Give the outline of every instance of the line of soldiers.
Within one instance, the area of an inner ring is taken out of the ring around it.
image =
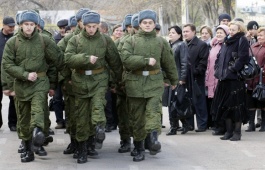
[[[17,128],[18,135],[22,142],[20,149],[22,162],[29,162],[34,160],[34,152],[40,156],[48,155],[43,146],[52,140],[48,133],[50,124],[47,100],[48,94],[53,97],[56,86],[58,70],[63,77],[63,83],[62,87],[65,104],[65,113],[68,120],[67,127],[71,142],[65,150],[63,154],[73,154],[73,158],[77,158],[77,163],[87,163],[87,156],[98,156],[96,149],[101,149],[106,136],[105,132],[106,118],[104,112],[106,103],[105,94],[109,85],[110,72],[113,72],[113,79],[117,93],[117,110],[119,118],[119,129],[121,141],[118,153],[131,152],[131,136],[133,140],[134,148],[131,154],[133,161],[139,162],[145,159],[145,149],[149,149],[151,156],[161,152],[161,143],[157,140],[161,130],[161,116],[162,112],[161,97],[164,89],[163,85],[164,77],[168,79],[174,90],[176,86],[178,77],[172,51],[167,41],[161,37],[157,36],[155,29],[157,16],[153,10],[143,10],[136,14],[126,16],[124,21],[125,35],[114,43],[110,37],[99,32],[100,15],[87,8],[81,8],[76,14],[77,25],[74,31],[68,34],[56,44],[50,36],[45,35],[43,28],[37,29],[41,24],[41,17],[34,11],[29,10],[21,12],[17,18],[20,27],[18,33],[7,42],[4,51],[2,65],[2,78],[5,85],[4,95],[15,95],[15,101],[18,118]]]

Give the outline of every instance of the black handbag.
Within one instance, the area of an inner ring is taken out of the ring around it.
[[[255,88],[253,91],[252,96],[254,98],[260,101],[265,101],[265,86],[262,82],[262,67],[260,73],[259,83]]]
[[[249,48],[251,52],[251,54],[249,62],[246,64],[244,66],[238,73],[239,78],[245,80],[251,79],[255,77],[259,74],[260,70],[260,68],[258,64],[255,56],[254,55],[252,50],[250,46],[249,47]],[[241,37],[239,43],[240,44],[241,42]]]
[[[172,114],[173,114],[179,119],[189,118],[189,117],[193,116],[193,112],[191,99],[190,99],[186,85],[182,84],[184,85],[177,84],[179,85],[173,91],[171,105],[170,110]]]

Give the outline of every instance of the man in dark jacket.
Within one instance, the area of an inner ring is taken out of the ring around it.
[[[53,98],[53,108],[56,116],[56,120],[57,126],[56,125],[55,129],[61,129],[65,128],[65,120],[63,118],[63,96],[61,86],[62,86],[62,82],[60,80],[55,91],[55,96]],[[68,26],[68,20],[66,19],[62,19],[57,22],[57,26],[59,27],[59,33],[56,35],[54,37],[56,44],[65,36],[65,27]]]
[[[206,131],[207,125],[208,116],[206,104],[205,93],[205,72],[207,67],[207,63],[209,51],[209,49],[206,43],[200,40],[196,35],[196,29],[195,25],[191,24],[186,24],[183,28],[183,36],[188,46],[191,77],[192,93],[193,103],[196,113],[197,127],[199,128],[195,131],[197,132],[201,132]],[[194,119],[193,116],[190,120],[190,126],[191,124],[194,128]]]
[[[15,23],[14,19],[12,17],[6,16],[3,20],[3,28],[0,33],[0,63],[2,60],[2,56],[5,45],[8,39],[12,37],[14,33]],[[9,105],[8,116],[8,125],[11,131],[16,131],[17,118],[15,108],[14,100],[13,96],[9,96],[10,101]],[[2,106],[2,101],[3,93],[1,93],[0,96],[1,101],[0,106],[0,128],[2,125],[2,112],[1,114]],[[1,90],[2,92],[2,81],[0,85]]]

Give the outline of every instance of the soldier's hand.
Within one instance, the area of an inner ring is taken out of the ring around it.
[[[4,95],[9,96],[10,96],[11,91],[9,90],[3,90]]]
[[[28,80],[33,82],[36,81],[37,77],[37,73],[35,72],[31,72],[30,74],[29,72],[28,79]]]
[[[55,95],[55,91],[51,89],[49,91],[49,96],[51,97]]]
[[[176,87],[176,85],[173,85],[171,87],[173,91]]]
[[[91,55],[90,58],[90,63],[95,64],[98,58],[98,57]]]
[[[166,87],[170,85],[168,83],[164,83],[165,88]]]
[[[12,91],[10,94],[10,96],[15,96],[15,91]]]
[[[149,64],[150,66],[154,66],[156,64],[156,60],[154,58],[150,58],[149,60]]]

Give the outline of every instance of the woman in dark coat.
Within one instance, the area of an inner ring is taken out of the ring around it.
[[[259,82],[259,76],[258,76],[253,79],[246,81],[247,87],[247,104],[249,111],[249,125],[247,130],[246,131],[246,132],[250,132],[255,131],[255,114],[257,109],[261,109],[261,114],[262,120],[261,127],[259,131],[264,133],[265,129],[265,102],[262,102],[252,98],[252,95],[253,91],[258,84]],[[252,45],[251,48],[255,57],[256,57],[258,64],[261,67],[265,70],[265,27],[262,27],[258,29],[258,34],[257,38],[258,42]],[[263,77],[262,81],[264,85],[265,83],[264,72],[263,70]]]
[[[181,28],[175,25],[169,28],[169,39],[170,45],[173,51],[174,56],[177,69],[177,71],[176,69],[178,75],[179,81],[178,83],[181,85],[185,84],[187,79],[187,67],[188,51],[187,45],[183,42],[182,37],[182,32]],[[171,128],[170,126],[169,132],[165,135],[176,135],[177,133],[178,123],[178,119],[174,113],[173,115],[169,108],[169,117]],[[182,134],[183,134],[187,133],[188,129],[187,127],[187,123],[185,119],[181,119],[182,125],[183,125],[183,129]],[[176,92],[173,89],[172,93]],[[168,96],[171,96],[175,94],[172,94]]]
[[[215,93],[211,110],[215,120],[218,121],[222,119],[225,120],[227,131],[223,137],[221,137],[221,140],[227,140],[236,141],[241,139],[241,124],[247,122],[246,94],[245,82],[238,77],[238,73],[249,60],[249,48],[248,41],[245,36],[245,29],[242,23],[237,21],[229,22],[229,34],[226,39],[218,55],[215,65],[215,76],[219,81]]]

